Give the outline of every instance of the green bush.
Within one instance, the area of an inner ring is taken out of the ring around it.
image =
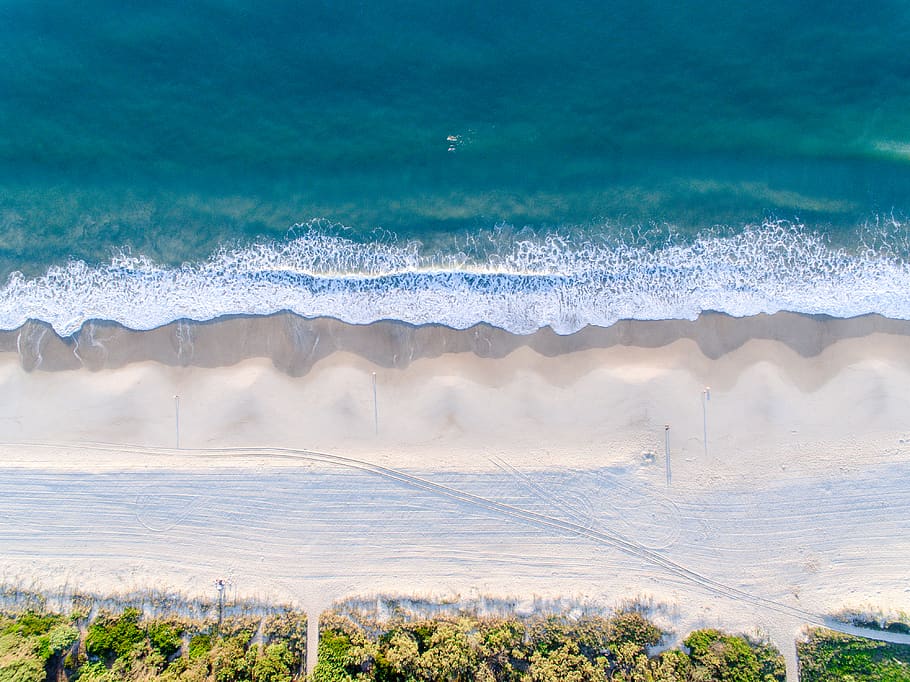
[[[292,682],[292,667],[294,663],[294,658],[285,643],[269,644],[257,658],[252,670],[252,682]]]
[[[70,648],[78,637],[78,631],[61,622],[61,617],[30,613],[25,613],[18,619],[4,621],[0,638],[0,682],[26,682],[32,680],[44,681],[48,676],[46,666],[51,657]]]
[[[700,669],[711,675],[711,679],[721,682],[760,682],[760,666],[754,651],[748,641],[741,637],[725,635],[717,630],[707,629],[693,632],[683,642],[691,651],[690,655],[696,671]]]
[[[53,627],[62,620],[61,616],[54,614],[43,614],[29,611],[21,614],[11,621],[7,621],[0,634],[13,633],[26,637],[45,634]]]
[[[36,658],[19,658],[12,661],[0,665],[0,682],[45,682],[47,676],[44,667],[43,662]]]
[[[64,623],[55,626],[47,633],[37,638],[35,648],[38,655],[45,661],[51,658],[53,655],[62,653],[67,650],[78,640],[79,632],[76,628]]]
[[[712,630],[694,631],[685,642],[692,654],[675,649],[652,657],[647,652],[662,639],[662,631],[637,611],[626,611],[609,618],[591,617],[574,620],[563,617],[530,620],[446,618],[408,622],[369,623],[365,630],[346,618],[331,614],[325,615],[314,682],[349,682],[353,680],[384,682],[453,682],[458,681],[497,682],[691,682],[695,680],[726,682],[783,682],[785,674],[781,655],[769,646]]]
[[[510,682],[519,680],[526,670],[530,653],[526,644],[527,631],[523,623],[513,620],[481,625],[480,655],[482,660],[482,677]]]
[[[172,621],[144,620],[139,609],[127,608],[119,615],[101,614],[90,623],[82,646],[77,646],[81,632],[71,624],[74,619],[28,611],[12,618],[0,616],[0,682],[41,682],[58,679],[61,673],[74,682],[291,682],[300,681],[306,637],[306,620],[304,614],[283,610],[262,622],[264,646],[250,646],[252,629],[259,626],[259,620],[253,616],[225,619],[221,632],[229,635],[194,632]],[[188,646],[184,647],[184,633],[190,635]]]
[[[216,682],[242,682],[251,680],[251,661],[247,658],[246,645],[250,638],[250,634],[242,634],[217,641],[210,652],[210,657],[212,668]]]
[[[315,682],[346,682],[355,678],[349,669],[350,665],[350,657],[351,641],[349,636],[343,632],[331,630],[323,630],[320,634],[318,649],[318,659],[313,674]]]
[[[151,645],[166,658],[170,657],[180,649],[182,645],[182,639],[178,630],[174,627],[166,623],[156,621],[148,624],[146,631]]]
[[[107,668],[101,661],[84,664],[79,670],[78,682],[118,682],[111,674]]]
[[[808,640],[797,644],[801,682],[872,682],[905,682],[910,679],[910,646],[875,641],[847,635],[824,629],[816,629],[810,632]]]
[[[188,650],[188,655],[190,659],[194,659],[208,657],[213,645],[212,636],[208,634],[200,634],[193,636],[190,640]]]
[[[531,682],[593,682],[604,679],[603,673],[598,671],[588,658],[581,654],[577,642],[569,641],[557,649],[544,652],[536,651],[531,658],[527,679]]]
[[[138,624],[141,613],[137,609],[128,608],[119,617],[99,616],[89,628],[85,644],[86,652],[91,656],[105,659],[109,661],[125,656],[137,645],[146,640],[146,635]]]
[[[636,611],[624,611],[618,613],[609,619],[607,631],[610,645],[615,646],[621,644],[632,643],[641,648],[652,647],[659,643],[663,635],[662,631],[640,613]]]

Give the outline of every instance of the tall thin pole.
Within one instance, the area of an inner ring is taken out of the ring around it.
[[[174,395],[175,405],[175,433],[176,449],[180,448],[179,420],[179,395]]]
[[[671,483],[671,473],[670,450],[670,424],[665,424],[665,458],[666,478],[667,486],[669,487]]]
[[[219,579],[214,583],[218,592],[218,628],[220,629],[223,619],[224,597],[225,584],[223,579]]]
[[[707,429],[707,402],[710,401],[710,387],[705,387],[702,394],[703,418],[703,442],[705,455],[707,456],[708,452]]]
[[[372,389],[373,393],[374,413],[374,431],[375,435],[378,435],[378,411],[377,388],[377,377],[376,372],[372,372]]]

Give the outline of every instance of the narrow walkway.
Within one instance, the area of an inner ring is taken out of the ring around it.
[[[320,612],[315,610],[309,610],[307,613],[307,635],[306,658],[306,673],[308,679],[312,674],[318,661],[319,624]]]

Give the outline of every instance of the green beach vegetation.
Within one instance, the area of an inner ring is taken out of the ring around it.
[[[67,681],[94,682],[289,682],[302,679],[305,666],[306,620],[303,614],[287,610],[260,616],[237,616],[225,618],[222,622],[181,618],[146,618],[138,608],[128,607],[118,612],[100,611],[90,619],[85,612],[75,610],[68,615],[30,610],[0,615],[0,682],[56,682]]]
[[[894,644],[876,641],[844,634],[821,628],[810,630],[807,640],[797,644],[801,682],[907,682],[910,678],[910,645]]]
[[[341,613],[326,613],[321,620],[319,652],[313,682],[399,682],[473,680],[483,681],[574,682],[618,681],[627,682],[685,682],[689,681],[772,682],[785,680],[784,660],[776,649],[762,642],[709,629],[692,632],[684,641],[685,648],[650,653],[666,635],[642,613],[630,610],[607,617],[595,616],[572,619],[561,617],[520,617],[490,618],[462,615],[420,619],[392,619],[386,622],[359,622]]]
[[[661,608],[631,602],[612,613],[594,612],[561,604],[533,608],[520,616],[505,603],[443,602],[389,598],[341,602],[320,617],[318,659],[310,677],[306,675],[307,619],[301,611],[254,602],[224,606],[157,596],[119,599],[74,597],[71,606],[55,612],[41,596],[31,595],[26,603],[0,609],[0,682],[497,682],[783,682],[787,676],[781,652],[762,639],[710,629],[698,629],[679,639],[652,620]],[[815,627],[797,645],[800,682],[910,682],[910,645],[889,644]],[[903,623],[877,622],[879,630],[903,633]]]

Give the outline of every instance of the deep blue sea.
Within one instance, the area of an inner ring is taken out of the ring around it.
[[[453,2],[415,0],[288,2],[84,0],[80,2],[5,0],[0,4],[0,328],[13,328],[32,317],[69,334],[94,317],[146,329],[177,319],[284,310],[363,323],[382,318],[465,327],[483,321],[521,333],[551,325],[560,334],[621,319],[693,318],[705,309],[744,315],[783,309],[845,317],[870,312],[910,319],[910,3],[894,1],[650,2],[646,0]]]

